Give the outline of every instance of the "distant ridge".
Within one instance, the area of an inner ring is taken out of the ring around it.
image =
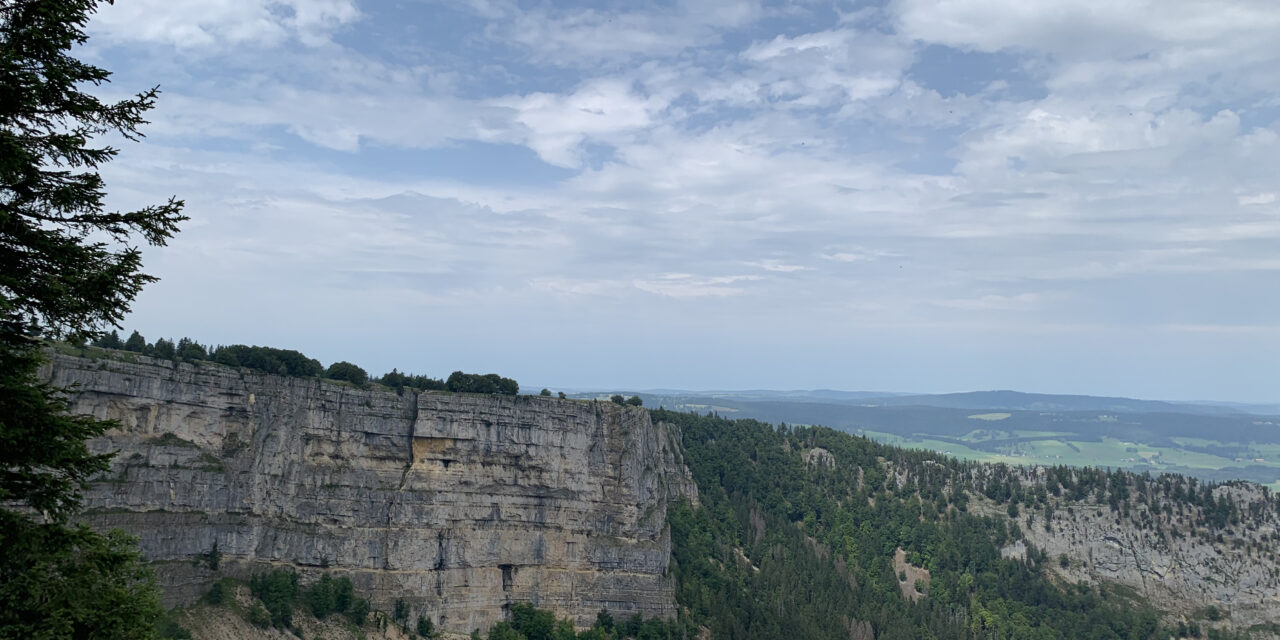
[[[868,399],[866,404],[876,406],[924,406],[966,409],[991,409],[1033,411],[1101,411],[1125,413],[1187,413],[1203,415],[1230,415],[1248,412],[1230,405],[1191,404],[1117,397],[1028,393],[1009,390],[995,390],[942,394],[932,394],[884,397]]]

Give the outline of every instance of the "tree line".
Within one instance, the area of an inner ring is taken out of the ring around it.
[[[396,390],[439,391],[508,395],[519,395],[519,383],[513,379],[495,374],[475,374],[455,371],[445,380],[419,375],[402,373],[397,369],[372,379],[364,368],[347,361],[334,362],[326,368],[317,360],[295,350],[238,344],[207,346],[187,337],[177,340],[162,338],[150,342],[136,330],[123,340],[114,329],[89,343],[96,348],[120,350],[156,358],[193,363],[206,361],[229,366],[245,368],[277,375],[345,381],[363,389],[371,382]]]

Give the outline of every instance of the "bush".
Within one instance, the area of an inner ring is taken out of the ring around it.
[[[334,603],[335,611],[340,612],[347,612],[355,601],[353,585],[349,577],[344,576],[334,580]]]
[[[416,389],[420,391],[439,390],[439,391],[448,390],[445,381],[423,375],[406,374],[394,369],[376,380],[380,384],[399,390],[406,387]]]
[[[205,595],[203,599],[207,604],[214,606],[220,606],[230,601],[231,597],[231,589],[225,580],[220,580],[213,584]]]
[[[340,361],[332,364],[325,373],[325,377],[329,379],[345,381],[356,385],[362,387],[367,383],[369,378],[367,372],[362,368],[352,363],[344,361]]]
[[[254,574],[250,580],[250,590],[261,602],[269,614],[269,621],[273,626],[288,628],[292,626],[292,616],[293,604],[298,594],[298,574],[290,569],[277,569],[265,574]]]
[[[616,394],[611,396],[610,401],[616,404],[621,405],[625,405],[625,399],[621,394]]]
[[[327,572],[306,591],[306,602],[312,613],[318,619],[322,619],[336,610],[336,595],[333,581]]]
[[[270,613],[264,607],[261,603],[255,603],[248,611],[247,618],[250,623],[260,628],[266,628],[270,626],[272,621]]]
[[[625,401],[627,405],[634,406],[638,407],[643,405],[643,401],[639,396],[633,395]]]
[[[446,381],[447,391],[456,392],[511,395],[518,395],[519,385],[514,379],[505,378],[493,373],[481,375],[465,373],[461,371],[454,371]]]
[[[163,640],[191,640],[191,633],[180,625],[175,618],[173,612],[168,612],[156,622],[156,636]]]
[[[325,372],[319,361],[309,358],[297,351],[245,345],[229,345],[217,348],[211,357],[215,362],[231,366],[243,367],[273,374],[301,377],[318,377]]]
[[[424,616],[419,615],[417,618],[416,630],[419,635],[425,638],[431,638],[434,634],[434,626],[431,620]]]
[[[407,602],[403,598],[399,598],[394,602],[393,619],[400,622],[407,622],[409,615],[409,607]]]
[[[347,614],[352,623],[358,626],[364,626],[371,609],[370,604],[367,599],[359,598],[354,600],[350,609]]]
[[[544,388],[540,391],[539,396],[549,397],[553,394],[552,393],[549,389],[545,388]]]

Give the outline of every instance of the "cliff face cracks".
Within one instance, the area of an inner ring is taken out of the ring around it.
[[[169,603],[189,602],[201,595],[215,575],[196,559],[216,546],[223,558],[220,575],[243,575],[272,566],[294,566],[309,580],[323,571],[346,574],[381,607],[398,597],[445,629],[466,632],[498,622],[511,601],[528,601],[588,625],[602,607],[621,615],[670,616],[675,610],[666,506],[676,499],[698,500],[673,426],[651,423],[647,411],[609,404],[530,396],[515,397],[360,389],[329,381],[282,377],[209,364],[178,364],[136,356],[132,362],[53,356],[43,376],[68,391],[74,412],[119,420],[120,427],[91,442],[93,451],[117,451],[111,471],[87,492],[88,519],[97,527],[119,527],[139,537],[144,554],[156,563]]]

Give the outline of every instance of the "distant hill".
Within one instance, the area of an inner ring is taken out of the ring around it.
[[[1114,397],[1028,393],[1008,390],[997,390],[942,394],[914,395],[872,398],[866,400],[866,404],[878,406],[925,406],[967,409],[991,409],[1025,411],[1100,411],[1130,413],[1187,413],[1203,415],[1225,415],[1243,413],[1235,406],[1181,403]]]
[[[1031,393],[1008,390],[998,390],[935,394],[865,391],[845,391],[828,389],[800,390],[719,390],[694,391],[671,389],[653,389],[638,392],[642,397],[660,402],[674,398],[685,400],[695,398],[706,404],[710,401],[811,403],[877,407],[903,407],[912,406],[975,410],[1069,412],[1164,413],[1218,416],[1243,415],[1280,415],[1280,404],[1254,404],[1208,401],[1178,402],[1103,396]],[[575,397],[606,397],[613,393],[633,394],[635,390],[617,389],[613,390],[569,390]]]

